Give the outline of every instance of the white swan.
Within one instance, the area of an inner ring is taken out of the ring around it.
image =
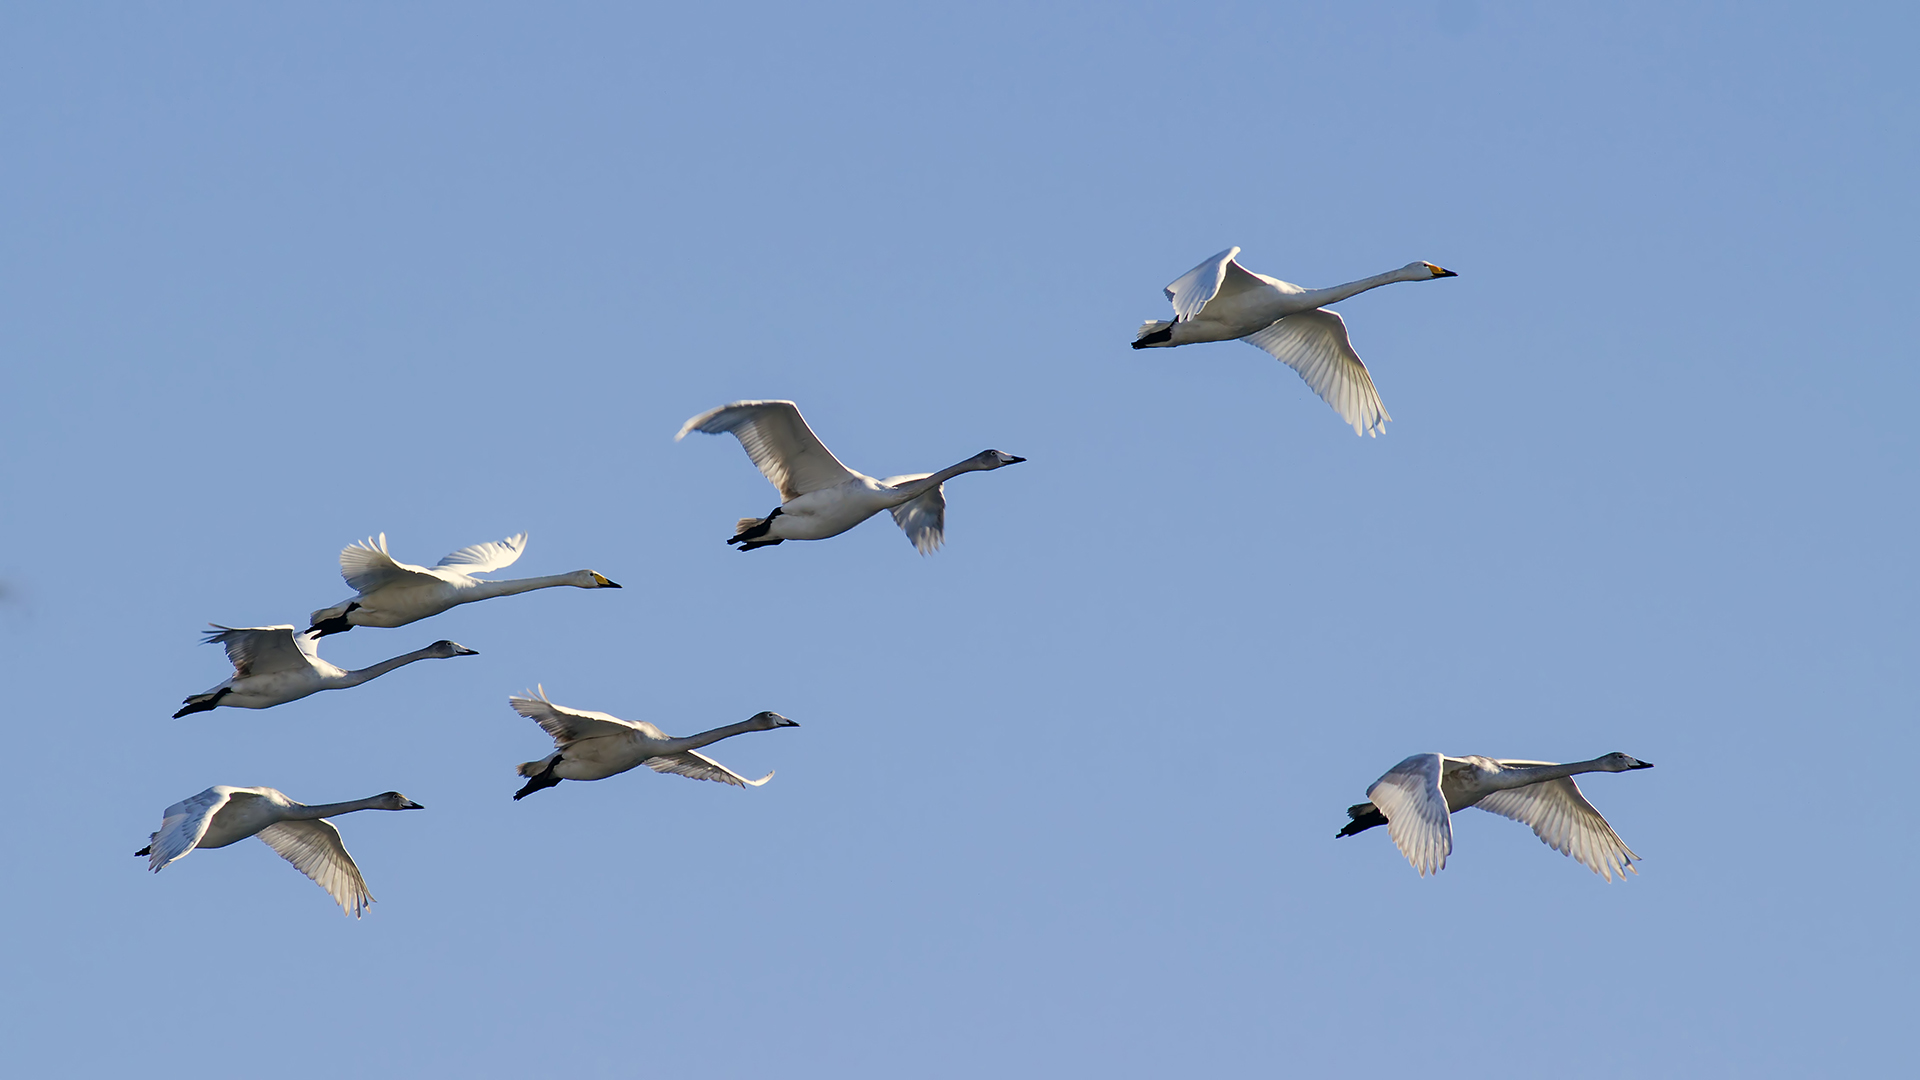
[[[424,808],[396,791],[344,803],[307,805],[292,800],[274,788],[217,785],[167,808],[160,830],[150,835],[150,845],[133,854],[148,857],[150,870],[155,873],[197,848],[220,848],[256,835],[331,895],[346,912],[358,918],[373,899],[356,864],[345,849],[337,830],[326,818],[366,809],[393,810]]]
[[[510,696],[509,703],[516,712],[537,722],[555,741],[556,752],[541,760],[519,764],[517,774],[531,779],[512,797],[517,801],[536,791],[557,785],[563,779],[590,781],[609,777],[643,764],[652,770],[740,786],[761,786],[773,776],[773,772],[751,781],[697,752],[697,748],[746,732],[798,726],[796,722],[766,710],[744,721],[683,738],[673,738],[648,722],[623,720],[604,713],[567,709],[547,700],[543,687],[526,696]]]
[[[1451,813],[1473,805],[1528,825],[1546,845],[1579,861],[1610,881],[1616,872],[1623,878],[1637,857],[1586,799],[1572,778],[1574,774],[1645,769],[1653,766],[1623,753],[1567,764],[1428,753],[1409,757],[1387,772],[1368,791],[1369,802],[1349,807],[1350,823],[1336,835],[1344,838],[1383,824],[1402,853],[1422,876],[1443,869],[1452,846]]]
[[[234,668],[233,676],[205,693],[189,696],[174,718],[223,706],[262,709],[299,699],[319,691],[356,686],[412,662],[422,659],[477,655],[476,651],[445,640],[362,669],[344,670],[317,657],[317,636],[308,632],[296,633],[292,625],[234,628],[213,624],[216,630],[207,633],[204,643],[222,643]]]
[[[675,436],[677,442],[691,431],[735,434],[761,472],[778,488],[783,502],[765,518],[740,518],[729,544],[739,543],[741,552],[790,540],[816,540],[838,535],[886,509],[923,556],[937,549],[944,539],[944,482],[962,472],[991,470],[1027,460],[990,449],[936,473],[899,475],[878,480],[847,468],[820,442],[791,401],[740,401],[691,417]]]
[[[388,553],[385,534],[343,548],[340,557],[342,576],[358,595],[339,604],[311,613],[309,629],[319,636],[348,631],[354,626],[397,627],[444,612],[459,604],[557,586],[570,586],[587,589],[622,587],[595,571],[584,569],[565,574],[497,581],[481,580],[471,576],[498,570],[515,562],[526,548],[526,532],[498,542],[477,544],[451,553],[432,568],[400,563]]]
[[[1434,264],[1418,261],[1393,271],[1330,288],[1311,290],[1244,269],[1235,259],[1241,248],[1234,246],[1211,257],[1164,288],[1175,309],[1174,322],[1151,320],[1142,325],[1131,347],[1139,349],[1241,338],[1291,367],[1359,433],[1377,434],[1390,419],[1364,364],[1352,348],[1343,319],[1325,306],[1388,283],[1458,276]]]

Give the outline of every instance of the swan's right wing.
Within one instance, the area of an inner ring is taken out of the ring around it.
[[[692,430],[711,434],[734,433],[758,469],[779,489],[783,503],[810,492],[834,487],[858,476],[838,461],[811,430],[792,401],[740,401],[692,417],[674,437],[677,442]]]
[[[772,771],[757,780],[748,779],[696,751],[689,750],[647,759],[644,764],[655,771],[729,784],[735,786],[762,786],[775,775]]]
[[[1185,321],[1198,315],[1209,301],[1220,295],[1230,295],[1251,288],[1261,287],[1265,280],[1240,266],[1235,258],[1241,249],[1236,246],[1215,254],[1165,287],[1164,292],[1174,308],[1175,321]]]
[[[930,554],[942,545],[944,538],[944,512],[946,507],[943,484],[890,510],[895,521],[922,555]],[[932,474],[906,474],[887,478],[881,482],[889,487],[926,478]]]
[[[524,551],[528,535],[524,532],[501,541],[477,544],[452,552],[437,563],[438,567],[469,575],[486,573],[506,567],[516,561]]]
[[[1486,794],[1475,806],[1527,825],[1547,846],[1580,862],[1610,882],[1617,873],[1623,880],[1638,858],[1579,789],[1572,776]],[[1526,767],[1550,763],[1500,759],[1498,765]]]
[[[1391,418],[1387,413],[1367,369],[1353,349],[1343,319],[1334,311],[1317,309],[1288,316],[1241,340],[1260,348],[1297,371],[1315,393],[1335,409],[1358,434],[1377,434]]]
[[[385,536],[383,532],[377,537],[358,542],[343,549],[340,556],[342,576],[357,593],[365,595],[391,585],[437,583],[444,580],[423,567],[398,562],[388,553]]]
[[[1441,788],[1442,754],[1430,753],[1410,756],[1385,774],[1367,791],[1368,797],[1388,820],[1389,833],[1399,850],[1422,876],[1442,869],[1451,850],[1451,828],[1449,811]]]
[[[358,918],[373,900],[358,868],[345,848],[336,827],[324,819],[276,822],[256,834],[285,859],[329,893],[345,912]]]
[[[214,816],[229,800],[232,789],[216,786],[169,806],[165,811],[161,829],[152,835],[149,847],[149,869],[155,873],[192,850],[206,833]]]
[[[215,629],[207,633],[203,643],[222,643],[237,676],[262,675],[280,672],[308,670],[316,654],[312,641],[303,634],[297,634],[291,625],[239,628],[211,624]]]
[[[639,734],[652,739],[666,739],[665,735],[656,727],[648,723],[626,721],[604,713],[572,709],[556,705],[546,698],[543,687],[525,696],[510,696],[509,704],[517,712],[534,721],[561,746],[574,741],[602,736]]]

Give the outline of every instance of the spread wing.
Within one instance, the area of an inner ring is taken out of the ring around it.
[[[810,492],[833,487],[858,476],[836,459],[808,426],[792,401],[742,401],[723,406],[691,418],[674,437],[677,442],[692,430],[710,434],[731,433],[737,437],[757,467],[780,492],[783,503]]]
[[[625,721],[604,713],[576,710],[556,705],[546,698],[543,687],[525,696],[510,696],[509,704],[517,712],[534,721],[562,747],[571,742],[589,738],[619,734],[628,735],[636,733],[651,739],[663,740],[668,737],[659,729],[650,723]]]
[[[442,580],[426,568],[393,560],[387,550],[385,534],[381,533],[377,537],[358,542],[343,549],[340,556],[342,576],[357,593],[365,595],[389,586],[406,583],[420,584]]]
[[[528,536],[525,532],[498,542],[481,543],[457,550],[440,560],[436,566],[469,575],[486,573],[506,567],[516,561],[524,551]]]
[[[1209,301],[1220,295],[1229,295],[1262,285],[1266,279],[1253,274],[1238,264],[1235,258],[1241,249],[1236,246],[1215,254],[1164,288],[1164,292],[1173,305],[1176,321],[1183,321],[1198,315]]]
[[[1487,794],[1475,806],[1526,825],[1549,847],[1573,858],[1610,881],[1616,873],[1623,879],[1637,857],[1581,792],[1573,778],[1569,777]],[[1533,766],[1547,763],[1500,759],[1501,766]]]
[[[373,900],[356,865],[344,847],[337,829],[325,819],[278,822],[261,830],[257,835],[284,858],[329,893],[345,912],[358,918]]]
[[[260,675],[309,669],[317,655],[313,640],[304,634],[297,634],[291,625],[239,628],[210,624],[216,629],[206,634],[205,643],[222,643],[237,676]]]
[[[155,873],[192,850],[206,833],[214,816],[230,799],[233,789],[216,786],[169,806],[165,811],[161,828],[150,837],[149,869]]]
[[[946,507],[943,484],[890,510],[895,521],[922,555],[932,553],[942,545],[944,538],[944,512]],[[901,475],[887,478],[881,482],[889,486],[925,479],[930,473]]]
[[[1366,367],[1352,347],[1343,319],[1334,311],[1319,309],[1286,316],[1264,329],[1241,339],[1259,348],[1296,370],[1315,393],[1333,407],[1358,434],[1377,434],[1390,419]]]
[[[740,786],[762,786],[775,775],[772,771],[757,780],[749,780],[713,760],[695,751],[688,750],[672,754],[647,759],[644,764],[655,771]]]
[[[1442,869],[1451,850],[1451,828],[1449,812],[1441,789],[1442,755],[1435,753],[1410,756],[1381,777],[1368,791],[1368,797],[1388,820],[1389,833],[1399,850],[1422,876]]]

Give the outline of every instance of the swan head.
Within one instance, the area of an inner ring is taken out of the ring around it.
[[[427,647],[426,651],[432,658],[449,658],[458,656],[477,655],[477,650],[470,649],[448,640],[439,640]]]
[[[1403,272],[1411,274],[1414,280],[1427,280],[1427,279],[1458,276],[1456,273],[1431,263],[1423,261],[1416,261],[1403,268]]]
[[[1013,456],[997,450],[989,449],[982,452],[974,457],[970,462],[976,469],[983,470],[996,469],[1008,465],[1027,461],[1024,457]]]
[[[378,804],[376,808],[386,810],[401,810],[424,809],[424,807],[396,791],[389,791],[375,797]]]
[[[1651,763],[1644,762],[1624,753],[1615,752],[1601,758],[1600,762],[1607,771],[1626,771],[1654,767]]]
[[[775,712],[769,711],[763,711],[750,718],[750,722],[756,724],[760,730],[770,730],[781,727],[798,727],[797,723]]]
[[[579,586],[585,588],[611,588],[618,589],[622,586],[593,570],[581,570],[576,575],[579,579]]]

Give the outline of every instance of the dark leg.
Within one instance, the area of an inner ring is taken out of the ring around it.
[[[556,786],[560,783],[562,778],[553,775],[555,770],[561,759],[557,756],[548,767],[529,779],[526,785],[512,797],[517,801],[537,791]]]
[[[214,709],[226,695],[231,692],[231,687],[224,687],[212,694],[192,696],[185,700],[184,706],[174,714],[173,718],[177,719],[190,714]]]

